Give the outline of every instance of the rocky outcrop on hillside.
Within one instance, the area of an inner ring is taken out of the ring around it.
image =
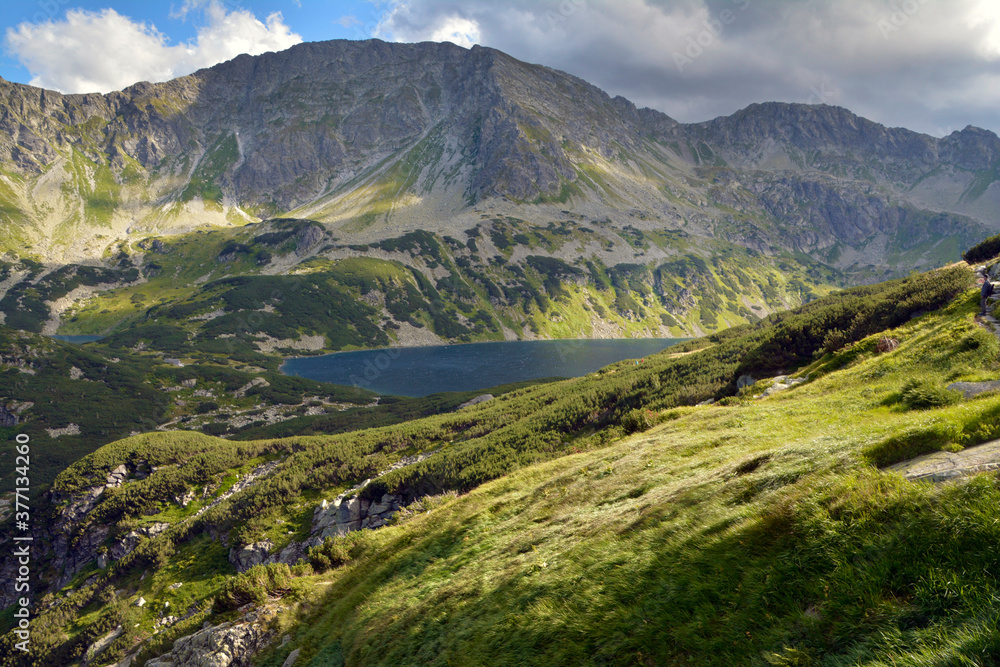
[[[269,628],[269,621],[276,615],[273,609],[263,608],[252,611],[238,621],[229,622],[207,627],[195,633],[176,640],[170,652],[145,663],[146,667],[248,667],[252,664],[251,658],[273,640],[276,635],[275,631]]]

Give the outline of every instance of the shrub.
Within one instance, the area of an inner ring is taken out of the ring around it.
[[[863,455],[868,462],[878,467],[883,467],[911,459],[924,454],[947,449],[959,435],[956,427],[948,424],[936,424],[931,427],[912,430],[886,438],[870,446],[864,450]]]
[[[833,329],[826,334],[823,343],[823,348],[826,353],[834,353],[841,349],[848,341],[847,335],[842,331],[838,329]]]
[[[266,565],[256,565],[245,572],[227,580],[221,589],[216,601],[216,605],[221,612],[234,609],[249,603],[260,605],[267,601],[268,597],[274,596],[279,597],[287,593],[291,586],[292,575],[289,566],[283,563],[274,563]]]
[[[359,532],[352,532],[343,536],[328,538],[319,546],[310,548],[308,554],[309,562],[315,572],[320,573],[347,564],[362,555],[365,550],[364,535]]]
[[[219,407],[218,403],[210,401],[199,403],[196,409],[197,414],[205,414],[217,410]]]
[[[970,264],[975,264],[993,258],[1000,254],[1000,235],[996,235],[988,238],[964,252],[962,256],[965,261]]]
[[[621,421],[621,425],[625,432],[630,434],[647,430],[654,425],[652,411],[641,409],[633,409],[624,416]]]
[[[955,404],[960,400],[962,394],[938,386],[931,382],[912,379],[903,386],[901,393],[902,402],[908,409],[930,409]]]
[[[876,346],[876,351],[879,353],[884,353],[893,351],[897,349],[899,343],[897,339],[886,337],[881,337]]]
[[[229,426],[225,423],[210,423],[202,426],[202,432],[207,435],[216,436],[221,436],[229,431]]]

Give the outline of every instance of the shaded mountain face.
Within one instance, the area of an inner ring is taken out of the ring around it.
[[[202,224],[240,225],[281,214],[320,221],[339,237],[370,243],[419,228],[447,234],[468,229],[486,217],[508,214],[542,226],[570,215],[608,224],[599,233],[609,235],[630,226],[642,230],[684,230],[691,238],[723,240],[766,253],[800,252],[844,270],[905,271],[958,258],[958,250],[999,226],[997,175],[1000,141],[995,134],[971,127],[941,139],[880,125],[834,107],[770,103],[753,105],[729,117],[689,126],[607,94],[577,78],[478,46],[468,50],[449,44],[390,44],[377,41],[306,43],[280,53],[247,56],[162,84],[141,83],[110,95],[65,95],[0,80],[0,211],[6,231],[0,249],[48,260],[100,259],[112,245],[146,236],[188,230]],[[676,253],[668,246],[651,252],[660,260]]]

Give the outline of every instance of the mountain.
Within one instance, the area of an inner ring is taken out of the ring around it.
[[[683,230],[698,239],[722,239],[766,253],[801,252],[841,270],[874,267],[902,271],[932,265],[1000,226],[996,168],[1000,139],[972,127],[942,139],[878,125],[836,107],[777,104],[754,105],[732,116],[689,126],[607,94],[578,78],[478,46],[468,50],[449,44],[391,44],[376,41],[305,43],[280,53],[244,57],[162,84],[141,83],[110,95],[66,95],[6,82],[0,83],[0,206],[8,230],[5,250],[36,259],[85,261],[98,258],[121,241],[191,229],[200,224],[238,225],[280,215],[318,220],[338,236],[358,242],[378,241],[418,229],[455,235],[486,218],[512,216],[540,226],[572,214],[611,225],[597,234],[612,239],[627,225],[643,230]],[[576,255],[610,257],[598,243]],[[651,254],[670,256],[669,246]]]
[[[997,136],[973,127],[940,139],[875,124],[836,107],[768,103],[705,123],[683,124],[605,93],[578,78],[480,47],[468,50],[449,44],[391,44],[376,41],[303,44],[281,53],[247,56],[162,84],[142,83],[109,95],[64,95],[0,80],[0,272],[0,324],[32,332],[113,335],[118,346],[144,346],[173,354],[219,351],[220,336],[235,338],[220,351],[250,360],[253,354],[539,337],[694,336],[766,316],[847,285],[872,282],[949,262],[997,227]],[[330,289],[324,308],[299,309],[296,273]],[[261,299],[263,284],[285,299]]]

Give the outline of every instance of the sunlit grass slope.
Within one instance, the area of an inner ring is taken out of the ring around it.
[[[878,355],[870,338],[814,365],[814,374],[843,366],[777,396],[732,405],[674,409],[665,424],[612,445],[521,470],[458,497],[447,495],[425,504],[434,508],[383,530],[352,539],[352,562],[313,578],[317,584],[284,619],[295,640],[270,654],[262,664],[278,666],[295,647],[305,665],[754,665],[913,665],[994,664],[1000,657],[1000,581],[1000,489],[991,473],[946,485],[913,484],[868,462],[890,442],[908,441],[918,448],[970,445],[999,434],[1000,396],[988,396],[941,409],[909,410],[899,400],[900,387],[915,377],[936,383],[996,373],[997,345],[972,325],[975,297],[970,294],[942,311],[918,319],[890,333],[901,342],[897,351]]]
[[[108,445],[70,467],[54,483],[60,498],[76,497],[120,464],[143,460],[157,472],[108,492],[67,536],[76,544],[88,543],[95,527],[109,526],[105,545],[157,521],[170,526],[103,570],[88,564],[69,587],[50,593],[32,627],[36,651],[24,664],[70,664],[118,625],[124,630],[93,665],[110,664],[136,649],[141,661],[169,650],[174,640],[209,624],[242,618],[253,600],[277,612],[277,633],[291,640],[254,659],[275,667],[297,648],[303,665],[326,665],[905,664],[987,664],[1000,653],[994,630],[1000,587],[994,575],[1000,553],[1000,492],[989,475],[949,485],[913,484],[875,467],[937,449],[955,449],[1000,437],[1000,395],[958,402],[943,389],[951,381],[995,377],[1000,344],[972,321],[979,300],[968,269],[951,269],[846,291],[759,323],[691,341],[639,362],[621,362],[582,378],[521,389],[471,408],[365,431],[237,442],[187,434],[147,434]],[[270,539],[274,552],[309,537],[314,508],[408,454],[433,451],[431,458],[376,479],[360,493],[370,499],[391,491],[413,501],[389,527],[330,540],[295,567],[272,565],[236,576],[225,550]],[[769,380],[735,392],[740,375],[769,378],[781,370],[810,380],[769,398],[759,398]],[[244,474],[268,461],[272,475],[195,517]],[[193,615],[150,636],[165,602]],[[879,354],[878,341],[887,335],[900,341],[896,350]],[[193,490],[200,498],[181,509],[175,497]],[[915,410],[915,385],[923,398],[940,407]],[[716,405],[694,405],[714,395]]]

